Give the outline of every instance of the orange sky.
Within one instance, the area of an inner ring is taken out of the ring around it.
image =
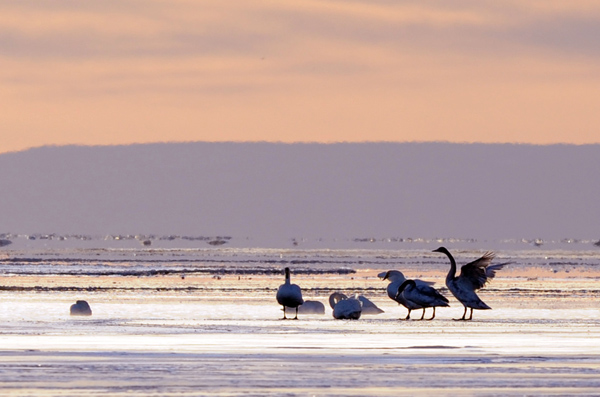
[[[600,2],[594,1],[409,1],[220,1],[157,1],[109,0],[98,2],[54,1],[0,1],[0,153],[51,144],[125,144],[137,142],[178,141],[418,141],[557,143],[599,143],[600,63]]]

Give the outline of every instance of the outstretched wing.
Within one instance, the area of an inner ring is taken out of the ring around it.
[[[482,257],[461,267],[461,273],[459,277],[471,283],[474,289],[480,289],[486,284],[488,280],[494,277],[495,271],[501,269],[496,266],[502,266],[505,264],[495,266],[488,268],[492,260],[496,255],[492,252],[486,252]]]
[[[504,262],[506,263],[497,264],[489,266],[486,269],[486,275],[488,279],[491,279],[495,277],[496,271],[501,269],[506,265],[513,263],[514,262]]]

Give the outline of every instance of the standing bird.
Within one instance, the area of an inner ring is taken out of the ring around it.
[[[433,307],[433,316],[426,320],[433,320],[435,317],[435,308],[439,306],[448,307],[448,299],[442,295],[436,290],[428,285],[424,284],[418,284],[413,280],[407,280],[402,283],[398,289],[396,296],[402,295],[407,300],[415,303],[424,308]]]
[[[446,278],[446,285],[455,297],[464,305],[465,309],[462,318],[456,320],[472,320],[473,309],[478,309],[483,310],[491,308],[480,299],[476,293],[476,291],[484,286],[490,280],[495,276],[495,272],[511,262],[508,262],[489,266],[495,255],[491,252],[487,252],[480,258],[461,267],[461,273],[457,278],[456,273],[456,263],[453,257],[445,247],[440,247],[432,252],[443,253],[447,255],[451,264],[450,270]],[[467,308],[471,309],[469,319],[466,318]]]
[[[393,270],[389,270],[389,271],[381,273],[377,275],[384,280],[389,280],[390,282],[387,287],[387,293],[389,298],[404,306],[408,309],[408,313],[404,320],[410,320],[410,315],[412,310],[423,309],[423,313],[421,319],[423,319],[425,314],[425,308],[422,306],[405,298],[402,294],[398,295],[397,293],[401,284],[407,280],[401,271]],[[419,280],[415,280],[417,285],[432,285],[435,283]]]
[[[330,295],[329,300],[330,305],[333,310],[333,317],[336,319],[354,319],[358,320],[360,318],[362,311],[362,304],[358,299],[354,298],[349,298],[345,295],[339,292],[335,292]]]
[[[301,290],[299,286],[295,284],[290,284],[290,270],[287,266],[285,269],[285,283],[279,286],[276,297],[278,303],[283,306],[283,310],[284,314],[283,319],[287,319],[286,314],[286,307],[295,308],[296,310],[296,315],[294,319],[297,319],[298,311],[298,307],[304,303]]]

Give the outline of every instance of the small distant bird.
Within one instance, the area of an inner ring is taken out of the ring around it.
[[[296,314],[294,319],[297,319],[298,313],[298,307],[304,303],[301,290],[299,286],[295,284],[290,284],[290,270],[287,266],[285,269],[285,283],[279,286],[276,297],[278,303],[283,306],[283,310],[284,314],[283,319],[287,319],[286,314],[286,307],[292,308],[296,308]]]
[[[88,303],[84,300],[77,300],[75,304],[71,305],[70,310],[70,315],[73,316],[91,316],[92,312],[90,307]]]
[[[375,315],[380,314],[385,312],[381,309],[370,300],[364,296],[362,295],[358,295],[357,298],[361,303],[362,307],[362,314],[365,315]]]
[[[448,300],[436,290],[428,285],[421,284],[417,285],[415,280],[407,280],[402,283],[398,289],[396,296],[402,295],[405,299],[414,303],[424,308],[425,313],[425,308],[432,307],[433,309],[433,313],[432,317],[426,320],[433,320],[435,317],[435,308],[441,306],[445,307],[449,306]]]
[[[330,305],[333,310],[333,317],[336,319],[353,319],[358,320],[361,316],[362,308],[362,304],[358,299],[354,298],[349,298],[344,294],[337,292],[335,292],[330,295],[329,300]]]
[[[440,247],[432,252],[443,253],[448,256],[451,266],[446,278],[446,285],[455,297],[464,305],[465,309],[462,318],[456,320],[472,320],[473,313],[473,309],[487,310],[485,309],[492,309],[480,299],[476,293],[476,291],[486,285],[486,283],[495,276],[495,272],[511,262],[493,265],[489,265],[495,256],[493,252],[487,252],[480,258],[461,267],[461,273],[457,278],[456,273],[456,264],[455,260],[449,251],[444,247]],[[466,317],[468,307],[470,310],[470,315],[468,319]]]
[[[407,280],[403,273],[397,270],[389,270],[389,271],[381,273],[377,275],[384,280],[389,280],[390,282],[387,287],[387,294],[389,298],[404,306],[408,309],[408,313],[404,320],[409,320],[412,310],[423,309],[421,319],[423,319],[425,315],[425,308],[412,301],[406,300],[402,294],[398,295],[397,293],[401,284]],[[415,281],[417,285],[432,285],[435,283],[416,279]]]

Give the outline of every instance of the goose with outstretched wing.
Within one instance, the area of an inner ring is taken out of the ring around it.
[[[451,266],[446,278],[446,285],[453,295],[464,305],[465,309],[463,315],[459,320],[472,320],[473,313],[473,309],[485,310],[491,308],[478,297],[476,291],[485,286],[495,275],[497,270],[501,269],[510,262],[492,265],[491,262],[495,256],[493,252],[487,252],[480,258],[461,267],[461,272],[459,276],[456,276],[456,261],[448,250],[444,247],[440,247],[432,252],[443,253],[448,256]],[[470,309],[470,316],[466,319],[467,310]]]

